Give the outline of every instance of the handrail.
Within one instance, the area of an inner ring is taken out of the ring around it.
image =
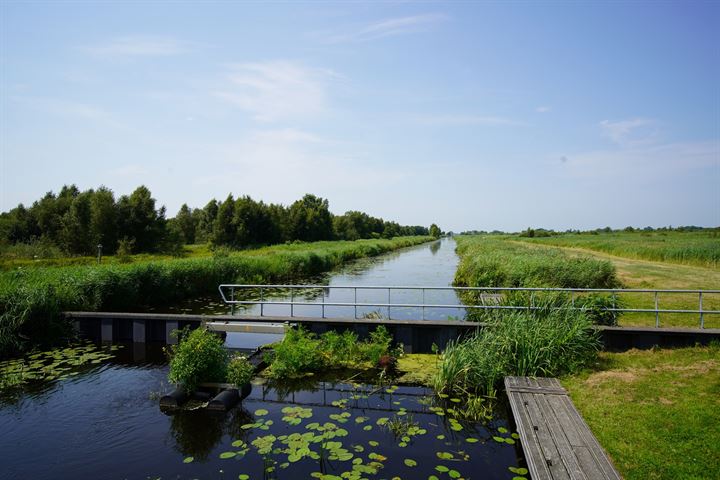
[[[704,316],[710,314],[720,314],[720,310],[703,309],[703,295],[720,294],[720,290],[684,289],[662,289],[564,288],[534,287],[480,287],[428,286],[329,285],[231,284],[220,284],[218,288],[222,301],[230,306],[233,314],[235,305],[260,305],[260,316],[263,316],[265,305],[290,305],[290,317],[294,316],[294,306],[320,306],[322,310],[322,317],[325,318],[325,307],[353,307],[357,319],[357,309],[365,307],[387,308],[389,320],[392,308],[419,308],[422,312],[422,319],[425,320],[425,308],[441,309],[486,310],[540,310],[546,307],[532,305],[503,305],[498,302],[484,303],[483,292],[511,292],[516,291],[539,292],[558,292],[571,293],[573,301],[576,293],[612,293],[615,298],[618,294],[633,293],[654,293],[654,308],[628,308],[606,307],[605,311],[635,313],[654,313],[656,317],[655,327],[660,327],[660,314],[699,314],[700,328],[704,328]],[[475,305],[436,303],[425,303],[425,291],[447,291],[464,292],[473,291],[481,293],[481,305]],[[688,309],[660,308],[658,294],[698,294],[698,309]],[[392,303],[391,296],[392,291],[409,291],[422,291],[423,303]],[[357,302],[357,290],[373,290],[388,291],[387,302]],[[354,290],[354,302],[327,302],[325,292],[332,289],[345,290]],[[296,290],[323,290],[321,302],[296,300]],[[266,290],[290,290],[290,300],[265,300]],[[253,290],[259,290],[260,300],[236,300],[236,290]],[[498,294],[491,294],[493,300],[498,300]],[[584,307],[563,307],[578,310]],[[229,299],[225,294],[229,290]]]

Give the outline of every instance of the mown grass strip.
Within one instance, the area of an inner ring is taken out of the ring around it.
[[[641,479],[720,478],[720,404],[720,346],[716,344],[711,346],[678,349],[634,350],[622,353],[601,352],[598,363],[594,369],[562,379],[562,384],[569,392],[574,403],[623,476],[627,480]]]

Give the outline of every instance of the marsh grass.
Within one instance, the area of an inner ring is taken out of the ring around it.
[[[499,312],[488,318],[486,326],[471,338],[449,344],[443,353],[434,382],[435,390],[459,394],[495,397],[505,376],[511,375],[524,376],[555,376],[577,371],[593,361],[600,347],[599,335],[592,327],[592,322],[584,312],[565,309],[550,309],[546,311],[529,311]]]
[[[563,250],[550,248],[540,249],[494,237],[484,236],[460,236],[456,238],[457,250],[460,260],[454,282],[456,286],[535,287],[578,288],[616,288],[621,286],[614,267],[611,262],[586,256],[569,256]]]
[[[289,282],[302,276],[313,275],[331,269],[349,261],[429,241],[432,237],[400,237],[390,240],[370,240],[323,242],[277,246],[219,256],[140,262],[121,264],[19,269],[0,273],[0,358],[17,352],[30,343],[49,344],[72,331],[60,315],[62,311],[80,310],[93,311],[113,311],[136,310],[145,306],[169,304],[184,299],[216,291],[218,284],[229,282]]]

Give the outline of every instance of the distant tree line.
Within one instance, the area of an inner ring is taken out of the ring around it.
[[[174,218],[166,218],[166,207],[157,208],[156,201],[147,187],[139,186],[132,194],[120,196],[117,200],[110,189],[102,187],[81,192],[75,185],[63,187],[58,194],[50,192],[29,207],[21,204],[8,212],[0,213],[0,246],[40,242],[57,248],[67,253],[82,255],[95,254],[100,243],[104,253],[176,252],[185,244],[203,243],[234,248],[296,241],[349,240],[429,234],[429,229],[421,226],[404,226],[356,211],[349,211],[342,215],[333,215],[329,210],[328,200],[309,194],[287,207],[279,204],[267,204],[247,196],[234,198],[232,194],[220,201],[213,199],[202,208],[190,208],[184,203]]]
[[[688,232],[707,231],[712,233],[720,231],[720,227],[703,227],[691,225],[673,227],[671,226],[655,228],[648,226],[642,228],[629,226],[621,229],[613,229],[610,227],[606,227],[587,230],[582,231],[577,229],[568,229],[564,231],[556,231],[552,229],[536,228],[528,228],[520,232],[506,232],[498,230],[489,231],[479,230],[470,230],[461,232],[461,235],[475,235],[486,234],[501,235],[516,234],[521,237],[546,237],[569,234],[588,235],[595,235],[607,233],[631,232]]]

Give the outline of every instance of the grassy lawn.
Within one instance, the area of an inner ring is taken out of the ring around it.
[[[570,255],[585,256],[589,255],[612,262],[616,269],[618,276],[625,288],[641,289],[646,288],[671,289],[720,289],[720,269],[628,258],[576,247],[559,247],[553,244],[552,248],[562,248]],[[659,294],[659,308],[675,308],[698,309],[698,294]],[[699,327],[699,319],[697,315],[674,314],[665,314],[660,316],[661,326],[687,327]],[[655,314],[624,314],[620,319],[620,326],[655,326]],[[650,294],[633,294],[624,297],[629,308],[654,308],[654,297]],[[703,308],[720,310],[720,294],[714,294],[703,297]],[[705,328],[720,328],[720,315],[705,315]],[[547,244],[531,243],[539,248],[547,247]]]
[[[594,370],[562,379],[562,383],[568,390],[575,404],[625,479],[699,479],[720,478],[720,369],[720,345],[710,347],[640,351],[634,350],[622,353],[601,352],[599,365]]]

